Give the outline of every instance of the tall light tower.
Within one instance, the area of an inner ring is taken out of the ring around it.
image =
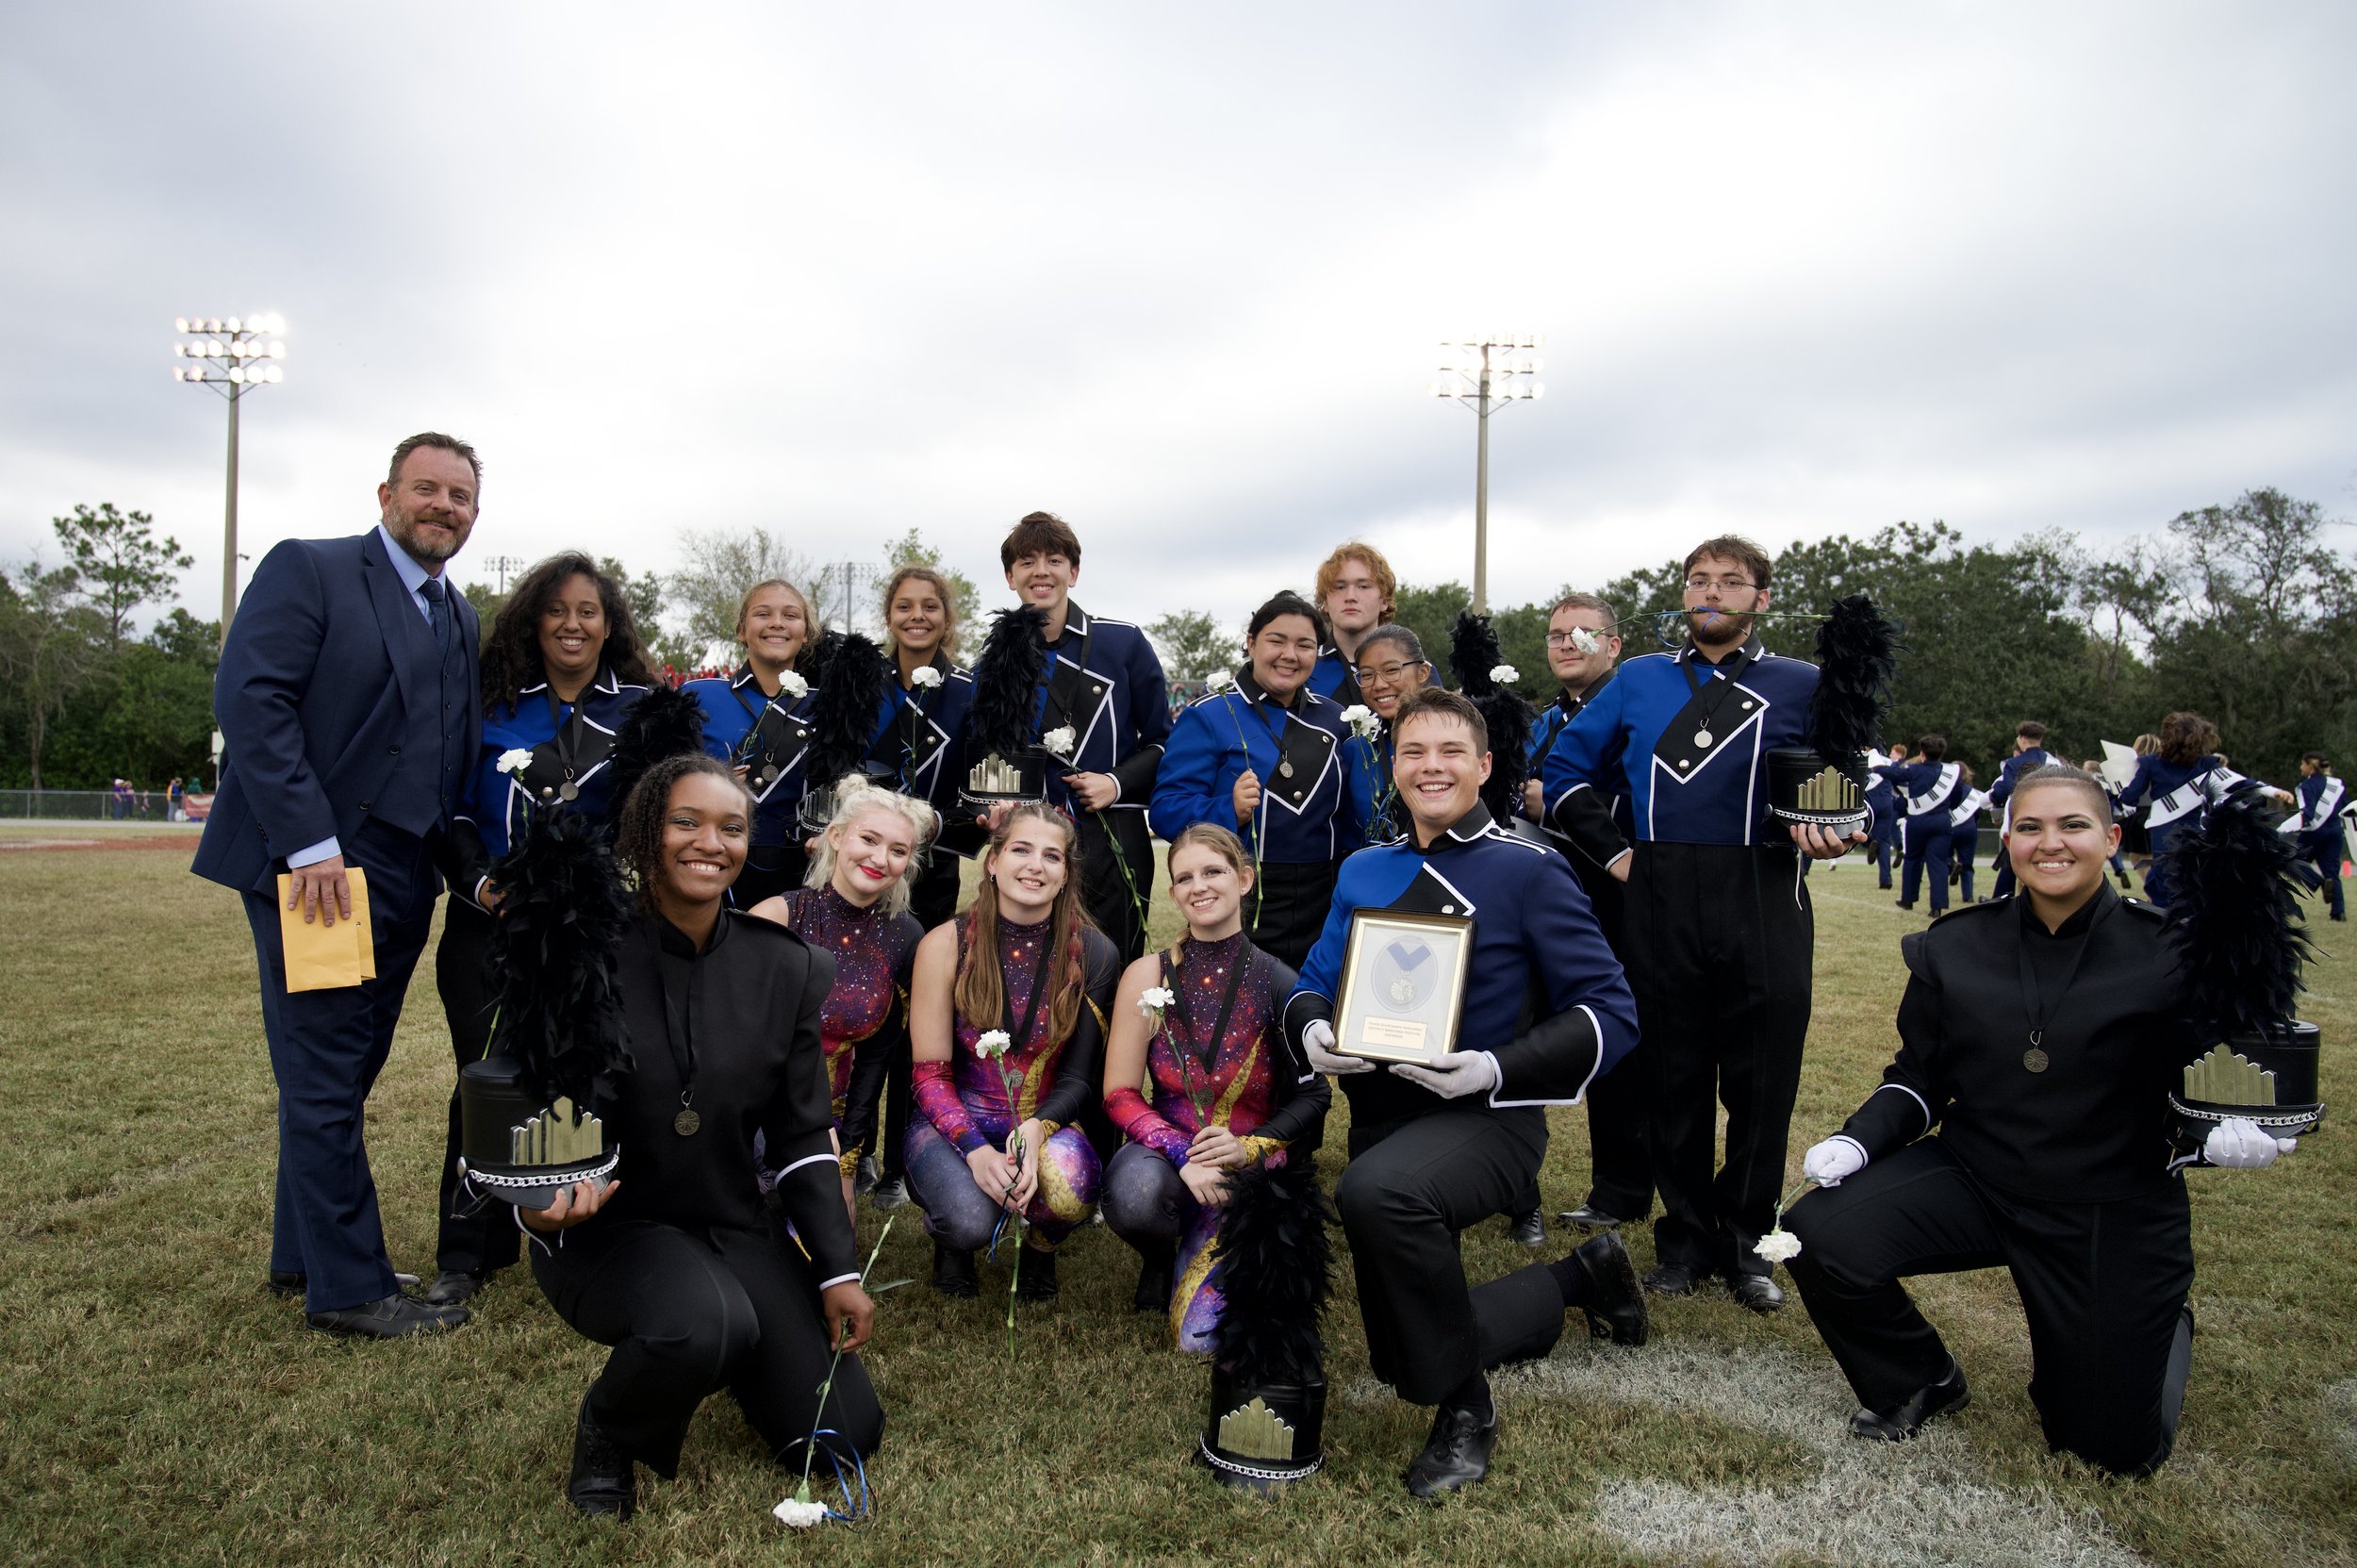
[[[1494,409],[1517,400],[1532,400],[1544,396],[1544,385],[1533,379],[1542,370],[1542,360],[1516,352],[1544,347],[1544,334],[1496,334],[1492,333],[1442,341],[1442,379],[1427,384],[1430,394],[1457,401],[1477,414],[1477,449],[1474,566],[1472,609],[1476,613],[1487,612],[1487,493],[1489,470],[1489,421]]]
[[[174,381],[206,385],[223,395],[229,405],[221,628],[224,645],[236,606],[237,591],[239,400],[256,387],[283,382],[285,320],[272,312],[239,318],[176,318],[175,332],[192,335],[192,341],[174,341],[174,356],[194,362],[173,368]]]

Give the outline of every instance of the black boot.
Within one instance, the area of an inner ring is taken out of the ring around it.
[[[1580,1303],[1588,1320],[1592,1338],[1607,1338],[1618,1344],[1635,1346],[1646,1345],[1649,1331],[1649,1311],[1630,1253],[1616,1230],[1602,1230],[1574,1249],[1572,1255],[1589,1280],[1588,1298]]]
[[[931,1282],[933,1289],[947,1296],[972,1298],[980,1296],[979,1277],[973,1254],[969,1251],[955,1249],[936,1240]]]
[[[626,1522],[635,1510],[635,1462],[593,1423],[585,1395],[579,1414],[567,1495],[576,1509],[585,1514],[612,1514]]]
[[[1141,1312],[1162,1312],[1167,1311],[1175,1285],[1175,1246],[1166,1243],[1140,1249],[1142,1257],[1141,1269],[1133,1300],[1134,1310]]]
[[[1405,1477],[1409,1493],[1421,1499],[1433,1500],[1485,1478],[1497,1443],[1499,1424],[1494,1408],[1485,1417],[1471,1410],[1444,1405],[1439,1408],[1426,1446],[1411,1464]]]
[[[1015,1294],[1018,1299],[1042,1302],[1054,1299],[1059,1293],[1055,1252],[1026,1246],[1021,1250],[1021,1263],[1015,1285]]]

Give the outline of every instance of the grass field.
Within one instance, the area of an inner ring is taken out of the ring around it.
[[[1060,1301],[1026,1311],[1012,1365],[994,1300],[946,1302],[919,1284],[883,1296],[872,1369],[890,1416],[872,1527],[789,1533],[766,1512],[789,1489],[725,1399],[701,1414],[677,1482],[642,1482],[642,1512],[629,1527],[576,1519],[560,1496],[576,1400],[604,1354],[558,1323],[525,1275],[500,1277],[462,1332],[387,1347],[327,1340],[261,1289],[273,1161],[272,1101],[246,928],[232,896],[187,875],[187,837],[0,826],[0,1559],[18,1563],[647,1563],[1049,1561],[1623,1563],[1651,1561],[2291,1564],[2357,1561],[2357,1132],[2330,1128],[2272,1171],[2195,1173],[2196,1362],[2177,1457],[2150,1483],[2118,1484],[2046,1454],[2025,1390],[2028,1352],[2010,1284],[1995,1273],[1924,1281],[1919,1293],[1973,1380],[1970,1409],[1903,1449],[1846,1439],[1847,1393],[1799,1309],[1763,1321],[1715,1293],[1656,1306],[1655,1345],[1627,1352],[1569,1333],[1551,1360],[1499,1378],[1506,1434],[1491,1481],[1440,1510],[1410,1503],[1396,1480],[1428,1419],[1373,1386],[1348,1287],[1333,1317],[1327,1472],[1269,1504],[1223,1493],[1187,1462],[1203,1418],[1206,1374],[1168,1350],[1159,1319],[1130,1314],[1131,1254],[1099,1227],[1068,1244]],[[1817,1005],[1792,1151],[1838,1126],[1891,1050],[1903,916],[1855,863],[1818,877]],[[371,1146],[396,1266],[431,1271],[433,1191],[452,1066],[429,972],[421,972],[371,1113]],[[2331,928],[2306,1014],[2326,1031],[2326,1095],[2353,1092],[2357,944]],[[1583,1115],[1559,1111],[1543,1185],[1550,1213],[1584,1193]],[[930,1252],[907,1209],[881,1265],[884,1278],[923,1277]],[[1494,1222],[1465,1240],[1476,1279],[1524,1263]],[[9,849],[37,838],[119,839],[139,847]]]

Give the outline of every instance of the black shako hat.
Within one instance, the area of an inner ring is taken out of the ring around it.
[[[1324,1463],[1323,1421],[1327,1391],[1319,1322],[1331,1291],[1330,1213],[1318,1183],[1314,1159],[1305,1155],[1249,1166],[1229,1176],[1229,1197],[1218,1230],[1213,1280],[1223,1293],[1222,1312],[1211,1335],[1212,1369],[1209,1414],[1197,1455],[1222,1483],[1264,1492],[1316,1472]]]
[[[1866,824],[1867,751],[1873,746],[1896,669],[1896,629],[1862,592],[1840,599],[1819,625],[1816,645],[1819,681],[1811,697],[1807,745],[1769,749],[1766,754],[1768,809],[1772,819],[1790,824],[1814,824],[1847,834]]]

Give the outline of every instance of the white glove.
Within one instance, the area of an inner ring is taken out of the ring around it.
[[[1303,1042],[1310,1063],[1316,1072],[1329,1076],[1342,1076],[1373,1070],[1375,1064],[1361,1059],[1336,1054],[1332,1049],[1334,1036],[1329,1021],[1318,1019],[1310,1022],[1304,1030]]]
[[[2204,1158],[2211,1165],[2233,1168],[2263,1168],[2272,1164],[2280,1154],[2293,1152],[2298,1139],[2278,1139],[2246,1118],[2227,1118],[2210,1131],[2204,1143]]]
[[[1394,1064],[1390,1069],[1393,1073],[1442,1098],[1452,1098],[1487,1092],[1498,1085],[1499,1070],[1493,1055],[1486,1051],[1448,1053],[1429,1067],[1409,1064]]]
[[[1838,1134],[1810,1147],[1804,1156],[1804,1170],[1806,1177],[1822,1187],[1834,1187],[1864,1167],[1869,1160],[1867,1152],[1855,1139],[1845,1134]]]

